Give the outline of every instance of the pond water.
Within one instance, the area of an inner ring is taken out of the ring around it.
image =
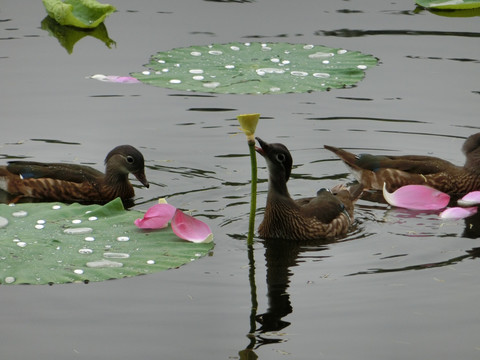
[[[251,252],[244,241],[248,225],[250,168],[245,137],[239,133],[236,114],[258,112],[262,115],[256,134],[267,141],[282,142],[291,150],[295,165],[289,186],[292,196],[309,196],[320,188],[354,180],[342,163],[322,147],[327,143],[361,152],[435,155],[458,164],[465,162],[460,149],[465,138],[479,131],[480,57],[478,17],[455,18],[415,10],[414,2],[257,0],[252,2],[187,0],[179,1],[112,1],[118,10],[105,21],[109,37],[117,44],[110,47],[91,35],[78,40],[71,54],[40,25],[46,14],[41,2],[7,1],[0,6],[0,110],[1,114],[0,159],[27,158],[39,161],[83,162],[102,169],[103,158],[112,147],[126,142],[139,148],[145,156],[150,189],[138,187],[135,209],[145,210],[161,197],[207,221],[215,233],[215,247],[210,255],[180,268],[150,275],[98,283],[45,286],[0,286],[0,353],[4,359],[349,359],[471,359],[480,357],[479,218],[465,221],[440,221],[436,213],[399,210],[367,198],[359,201],[355,212],[358,225],[346,239],[331,244],[271,244],[257,239]],[[367,71],[366,78],[353,88],[305,94],[251,96],[190,93],[147,86],[103,83],[86,78],[92,74],[124,75],[141,70],[152,54],[172,48],[234,41],[291,42],[357,50],[380,58],[379,65]],[[266,196],[266,167],[259,157],[259,223]]]

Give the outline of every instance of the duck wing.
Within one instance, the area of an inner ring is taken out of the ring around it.
[[[53,163],[45,163],[25,161],[13,161],[8,163],[7,170],[11,173],[19,175],[24,179],[39,178],[49,178],[77,183],[90,182],[94,182],[98,180],[98,178],[104,176],[100,171],[87,166],[75,164]]]
[[[340,199],[336,197],[333,193],[326,189],[320,189],[317,193],[317,197],[299,199],[295,202],[300,206],[301,213],[307,217],[315,217],[321,222],[327,224],[331,222],[347,209]]]
[[[356,157],[356,160],[353,165],[358,167],[376,172],[380,169],[391,169],[400,170],[405,172],[425,175],[438,173],[455,166],[447,161],[434,157],[418,155],[394,156],[386,156],[366,154],[361,154]]]

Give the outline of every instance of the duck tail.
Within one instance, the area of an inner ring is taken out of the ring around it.
[[[358,168],[357,164],[356,166],[357,157],[356,155],[345,150],[332,146],[328,145],[324,145],[324,148],[334,153],[335,154],[343,161],[349,166],[354,168]]]

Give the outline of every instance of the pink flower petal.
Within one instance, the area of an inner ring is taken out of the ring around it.
[[[136,219],[134,223],[137,227],[144,229],[158,229],[165,228],[168,224],[172,218],[175,213],[176,209],[173,205],[167,204],[156,204],[148,209],[143,218],[144,219]]]
[[[421,185],[410,185],[404,186],[391,193],[388,192],[384,183],[383,192],[385,200],[391,205],[399,207],[417,210],[436,210],[444,208],[448,205],[450,199],[449,195],[432,188]]]
[[[94,79],[105,82],[124,83],[139,83],[141,82],[137,79],[133,77],[123,76],[110,75],[96,74],[97,75],[92,75],[91,78]]]
[[[211,242],[213,238],[212,232],[207,224],[193,217],[188,215],[177,209],[173,217],[171,224],[173,232],[179,237],[185,240],[191,241],[196,243],[207,242]]]
[[[462,199],[458,200],[458,202],[457,203],[462,206],[470,206],[478,204],[480,204],[480,191],[473,191],[464,196]]]
[[[443,219],[454,219],[456,220],[466,218],[473,215],[478,212],[478,208],[476,207],[463,208],[461,207],[451,207],[453,208],[448,208],[441,213],[440,212],[440,217]]]

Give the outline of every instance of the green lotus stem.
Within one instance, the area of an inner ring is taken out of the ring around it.
[[[256,203],[257,185],[257,167],[255,146],[255,142],[249,140],[248,144],[250,152],[251,166],[251,199],[250,206],[249,227],[247,241],[247,243],[250,247],[253,243],[253,239],[255,228]]]
[[[256,113],[254,114],[248,114],[238,115],[237,118],[241,126],[242,131],[244,132],[247,137],[247,142],[249,147],[251,163],[251,203],[249,221],[249,227],[247,241],[247,243],[250,247],[253,243],[253,239],[255,227],[256,202],[257,184],[257,169],[255,145],[255,139],[254,135],[257,124],[261,114]]]

